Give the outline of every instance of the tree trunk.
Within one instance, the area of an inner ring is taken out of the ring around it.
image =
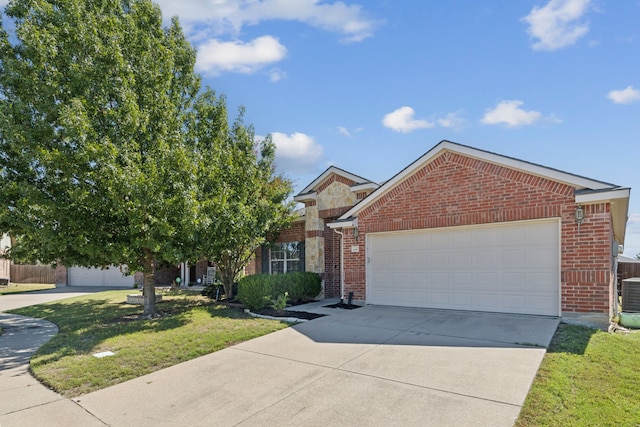
[[[150,251],[146,251],[145,257],[143,263],[144,268],[143,275],[143,285],[144,307],[144,311],[143,315],[148,316],[154,315],[157,312],[156,307],[155,282],[155,264],[153,255]]]
[[[232,266],[230,264],[230,260],[226,257],[225,257],[219,267],[222,278],[223,285],[225,292],[227,302],[233,298],[233,287],[235,276]]]

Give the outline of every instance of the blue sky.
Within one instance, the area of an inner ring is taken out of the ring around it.
[[[444,139],[632,188],[624,255],[640,253],[640,53],[640,0],[452,0],[448,1],[394,0],[158,0],[166,20],[177,14],[191,43],[198,49],[197,68],[206,84],[227,97],[232,114],[241,104],[246,108],[246,122],[254,125],[258,135],[271,134],[278,148],[278,168],[293,180],[297,192],[331,164],[375,181],[385,181]]]
[[[625,251],[630,257],[640,252],[640,115],[640,1],[634,0],[464,0],[440,1],[408,0],[197,0],[159,0],[165,17],[178,15],[190,40],[198,49],[197,67],[207,85],[227,96],[232,111],[242,104],[247,110],[246,119],[260,135],[271,134],[278,148],[278,168],[292,179],[299,191],[331,164],[375,181],[385,181],[442,140],[446,139],[627,187],[632,187]]]

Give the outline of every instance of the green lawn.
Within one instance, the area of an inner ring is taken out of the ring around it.
[[[526,399],[516,426],[640,426],[640,331],[629,334],[617,333],[613,334],[583,327],[561,324],[554,337],[530,391]]]
[[[182,294],[166,295],[157,307],[165,316],[150,320],[139,318],[143,307],[124,303],[130,290],[104,292],[13,310],[12,313],[46,319],[58,325],[61,332],[37,351],[31,360],[31,370],[39,380],[56,391],[68,397],[76,396],[103,388],[225,348],[234,344],[288,327],[284,322],[254,318],[239,311],[212,304],[209,299],[201,296]],[[91,355],[111,350],[116,356],[97,358]]]
[[[27,292],[51,289],[55,288],[55,284],[16,284],[12,283],[5,287],[0,287],[0,295],[7,294]]]

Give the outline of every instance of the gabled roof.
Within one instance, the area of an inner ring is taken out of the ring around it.
[[[616,185],[533,163],[460,144],[449,141],[443,140],[419,158],[375,190],[367,197],[336,220],[344,224],[356,224],[354,221],[359,213],[378,200],[418,170],[444,152],[451,152],[474,158],[501,166],[522,171],[526,173],[569,185],[576,189],[575,195],[577,204],[584,203],[610,202],[615,199],[617,203],[613,203],[612,214],[614,225],[614,237],[618,242],[623,243],[626,226],[630,189],[621,187]]]
[[[357,190],[362,190],[374,188],[378,188],[379,184],[360,176],[356,175],[334,166],[330,166],[321,174],[294,197],[294,201],[302,201],[316,198],[315,197],[315,191],[322,183],[322,182],[333,174],[340,176],[354,182],[353,186],[351,187]]]

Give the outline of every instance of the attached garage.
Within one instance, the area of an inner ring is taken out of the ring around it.
[[[67,271],[67,280],[68,286],[102,286],[115,287],[132,288],[134,284],[134,275],[125,276],[116,265],[106,269],[78,267],[70,267]]]
[[[462,227],[448,227],[418,230],[368,234],[367,303],[372,304],[512,313],[559,316],[560,312],[560,226],[558,218],[544,221],[523,221]]]
[[[348,297],[357,304],[368,304],[558,316],[568,312],[613,317],[617,300],[614,258],[624,243],[630,192],[628,188],[448,141],[442,141],[381,185],[334,167],[328,169],[294,198],[305,204],[306,270],[324,273],[325,285],[339,272],[340,298]],[[339,248],[328,246],[339,241]]]

